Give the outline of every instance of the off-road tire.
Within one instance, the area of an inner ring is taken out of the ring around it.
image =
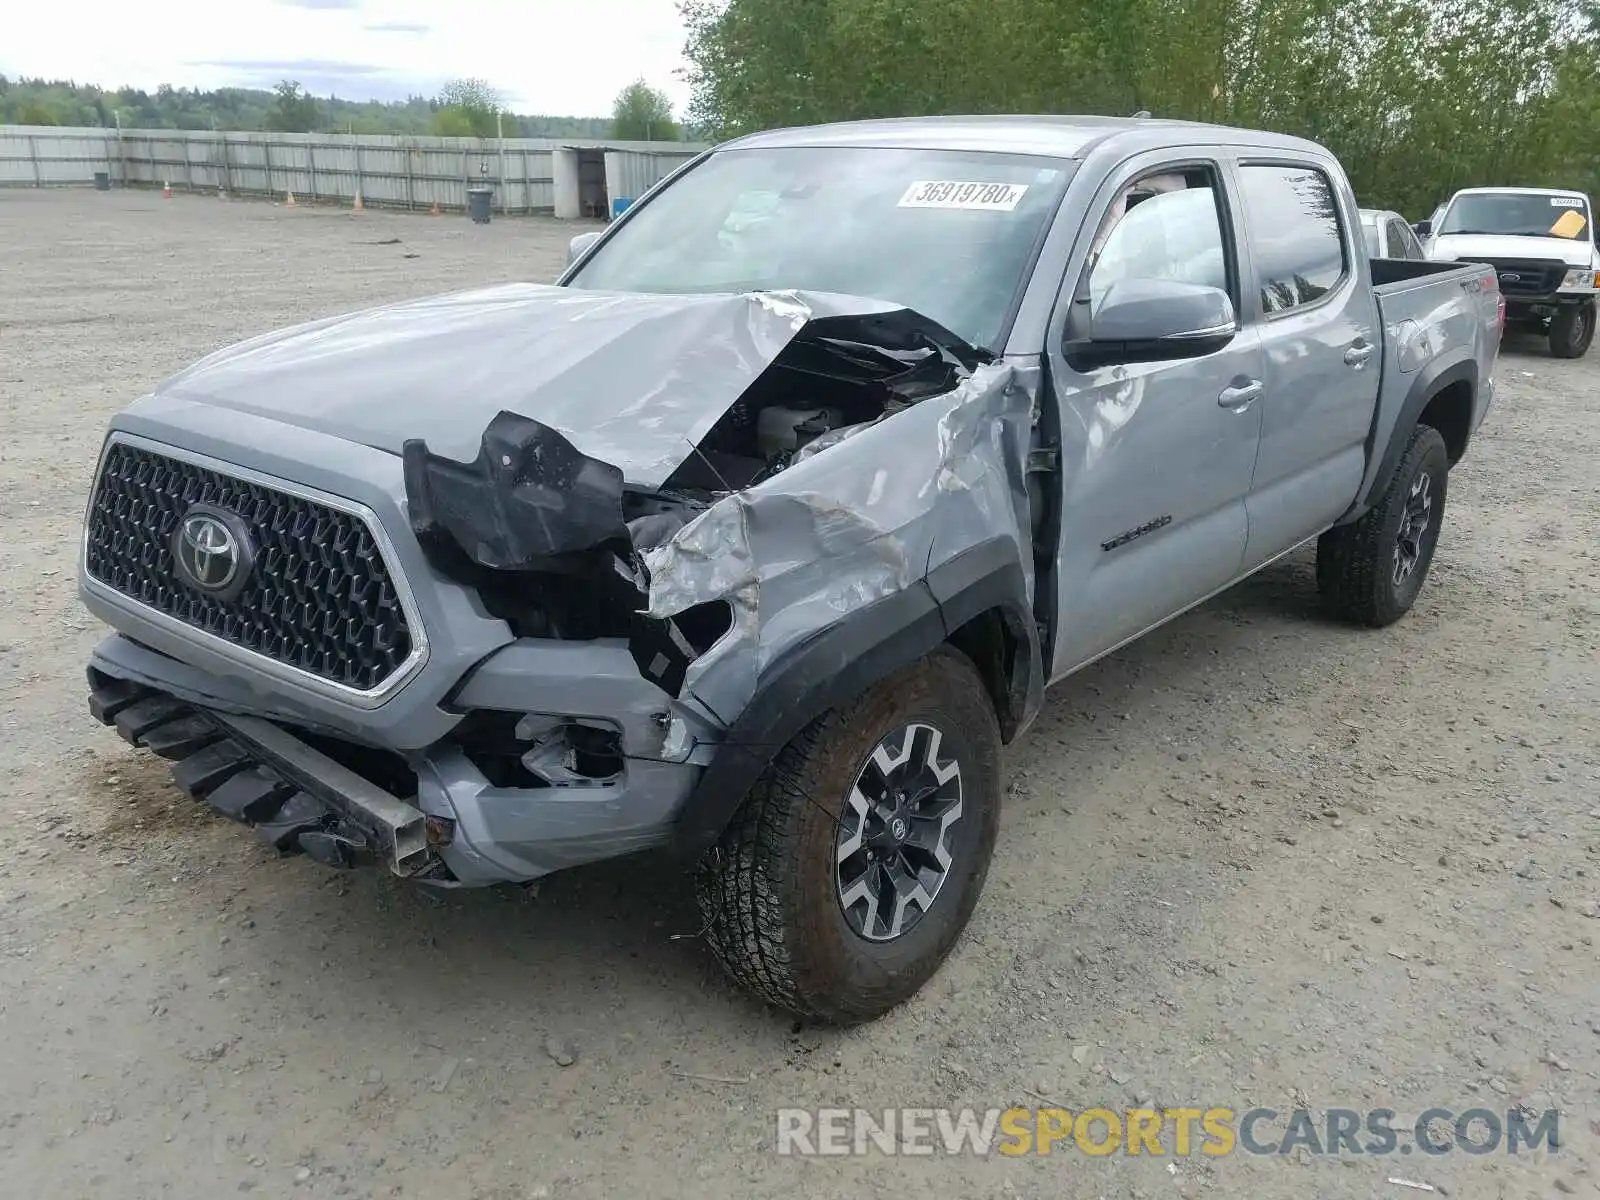
[[[1558,358],[1574,359],[1583,357],[1590,347],[1595,333],[1596,317],[1596,306],[1591,303],[1563,306],[1550,321],[1548,338],[1551,355]]]
[[[877,683],[852,702],[818,717],[782,749],[752,789],[717,845],[704,858],[696,871],[696,892],[710,948],[733,980],[761,999],[810,1019],[846,1025],[876,1018],[910,997],[937,971],[968,922],[984,883],[997,833],[1000,808],[1000,734],[986,687],[970,659],[945,647]],[[869,941],[847,923],[840,893],[837,847],[846,800],[879,740],[910,723],[928,723],[940,731],[943,751],[959,761],[962,816],[950,826],[952,863],[942,885],[917,923],[891,941]]]
[[[1412,606],[1426,578],[1442,527],[1450,463],[1444,439],[1434,428],[1418,424],[1376,506],[1356,522],[1327,531],[1318,541],[1317,584],[1325,607],[1333,616],[1371,627],[1383,627],[1401,618]],[[1420,549],[1412,568],[1403,580],[1397,580],[1397,546],[1407,518],[1407,506],[1420,477],[1426,475],[1431,504],[1430,520],[1420,537]]]

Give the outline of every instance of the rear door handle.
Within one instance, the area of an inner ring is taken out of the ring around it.
[[[1351,346],[1344,354],[1343,360],[1346,365],[1357,368],[1361,367],[1371,358],[1374,351],[1374,345],[1362,341]]]
[[[1228,386],[1219,394],[1218,401],[1219,406],[1236,411],[1243,411],[1260,396],[1263,390],[1263,383],[1259,380],[1251,380],[1245,383]]]

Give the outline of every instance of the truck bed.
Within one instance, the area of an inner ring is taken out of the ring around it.
[[[1494,269],[1481,264],[1382,259],[1368,259],[1383,335],[1380,386],[1371,435],[1368,468],[1353,512],[1364,511],[1375,484],[1389,467],[1380,448],[1390,445],[1392,432],[1403,418],[1416,419],[1417,412],[1407,412],[1434,384],[1457,375],[1464,381],[1490,380],[1500,338],[1501,301]],[[1492,395],[1492,386],[1480,387],[1470,428],[1480,423]]]
[[[1464,265],[1457,263],[1396,259],[1369,259],[1374,290],[1381,293],[1392,294],[1407,290],[1408,285],[1461,271]]]

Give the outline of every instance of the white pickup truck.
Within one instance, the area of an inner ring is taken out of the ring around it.
[[[1560,358],[1581,358],[1588,350],[1596,330],[1596,294],[1600,289],[1600,250],[1596,247],[1592,203],[1585,193],[1553,188],[1487,187],[1460,190],[1415,228],[1431,261],[1484,263],[1495,268],[1507,308],[1507,322],[1537,329],[1548,337],[1551,353]]]

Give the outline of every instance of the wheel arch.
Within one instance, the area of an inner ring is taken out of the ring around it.
[[[846,702],[894,672],[946,644],[969,657],[983,678],[1005,742],[1013,740],[1033,720],[1043,700],[1044,672],[1039,636],[1031,615],[1030,592],[1014,539],[997,538],[967,550],[930,571],[926,579],[857,610],[789,650],[766,669],[750,703],[729,728],[725,740],[686,801],[673,828],[672,850],[685,857],[696,857],[717,841],[749,790],[780,749],[821,713]]]
[[[1408,391],[1386,441],[1374,444],[1371,451],[1378,459],[1377,469],[1370,473],[1357,499],[1337,524],[1343,525],[1357,520],[1371,508],[1374,497],[1380,495],[1392,477],[1417,425],[1427,424],[1437,429],[1445,440],[1452,467],[1465,455],[1471,436],[1476,403],[1479,367],[1475,359],[1463,358],[1429,365],[1419,372]]]

